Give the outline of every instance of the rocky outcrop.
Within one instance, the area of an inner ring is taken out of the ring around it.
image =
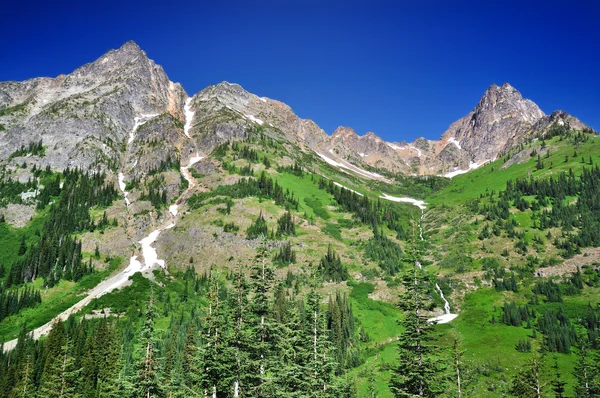
[[[120,165],[123,149],[138,118],[144,115],[167,113],[178,119],[183,119],[183,102],[187,96],[181,86],[170,81],[161,67],[157,65],[133,42],[128,42],[117,50],[111,50],[95,61],[79,68],[67,75],[62,75],[55,78],[38,78],[20,82],[9,82],[0,84],[0,104],[2,108],[0,121],[6,132],[0,135],[0,159],[5,159],[22,145],[26,146],[31,142],[41,140],[46,149],[45,157],[32,160],[42,167],[48,165],[59,170],[69,166],[106,169]]]

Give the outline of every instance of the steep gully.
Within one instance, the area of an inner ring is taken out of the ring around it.
[[[418,223],[419,229],[419,236],[421,241],[424,241],[422,225],[422,221],[424,217],[424,211],[426,208],[426,204],[424,201],[411,198],[403,197],[402,198],[390,196],[384,193],[380,198],[392,201],[410,203],[420,208],[421,210],[421,216]],[[439,285],[436,282],[435,287],[444,303],[444,314],[433,318],[428,319],[429,322],[442,324],[443,323],[448,323],[459,315],[451,313],[449,303],[445,297]],[[415,265],[421,269],[422,265],[419,261],[415,261]]]
[[[30,332],[30,336],[35,339],[50,332],[54,323],[60,320],[64,321],[71,315],[82,309],[94,299],[102,296],[116,289],[124,286],[128,283],[129,277],[138,272],[145,272],[150,270],[156,265],[166,269],[166,262],[158,257],[156,249],[152,246],[162,232],[172,228],[176,225],[179,206],[182,200],[196,184],[188,168],[204,158],[197,153],[189,159],[187,165],[180,168],[181,173],[188,182],[188,187],[175,203],[169,207],[170,218],[169,223],[154,230],[147,236],[138,242],[141,246],[141,254],[143,258],[143,263],[138,260],[138,255],[133,255],[130,259],[129,265],[122,271],[108,278],[90,290],[84,298],[43,325]],[[128,145],[135,139],[135,133],[140,126],[158,115],[154,114],[143,115],[134,119],[134,126],[129,136]],[[194,113],[190,108],[191,97],[185,103],[184,111],[186,120],[183,133],[190,139],[189,131]],[[127,212],[129,212],[131,202],[128,197],[129,193],[126,189],[125,175],[119,171],[118,178],[118,185],[124,196]],[[17,339],[3,343],[3,351],[10,351],[17,345]]]

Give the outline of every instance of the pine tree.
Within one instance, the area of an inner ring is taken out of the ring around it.
[[[554,373],[554,377],[551,382],[552,387],[552,391],[553,391],[556,398],[562,398],[564,397],[566,382],[562,379],[556,358],[552,367]]]
[[[220,281],[212,270],[209,277],[208,307],[201,330],[201,347],[199,351],[197,369],[201,370],[200,379],[200,386],[203,391],[204,395],[210,395],[214,398],[228,394],[233,383],[232,367],[235,356],[231,349],[229,340],[230,327],[227,323],[227,317],[226,304],[220,299]]]
[[[269,317],[271,309],[269,294],[273,286],[274,272],[272,268],[268,263],[266,246],[264,240],[258,246],[255,260],[252,268],[250,280],[250,289],[252,293],[252,299],[249,305],[249,315],[251,347],[249,347],[249,354],[252,364],[254,373],[251,377],[251,387],[253,396],[264,396],[269,387],[266,383],[268,382],[267,376],[269,371],[268,366],[272,349],[271,331],[272,327],[272,321]]]
[[[524,367],[513,378],[510,393],[518,397],[529,398],[541,398],[545,396],[546,386],[545,375],[543,374],[544,360],[535,351],[529,363]]]
[[[415,396],[432,397],[438,396],[444,389],[444,383],[441,377],[442,372],[439,365],[433,357],[436,347],[426,344],[430,339],[433,327],[423,315],[423,311],[429,307],[430,298],[428,294],[428,287],[427,278],[419,265],[420,259],[413,242],[413,246],[406,259],[408,263],[412,264],[411,270],[405,273],[402,281],[406,291],[400,296],[399,307],[405,314],[405,318],[401,323],[405,329],[399,338],[398,349],[399,354],[397,367],[393,370],[390,387],[395,397],[411,397]]]
[[[584,338],[580,338],[580,348],[573,375],[574,375],[577,381],[575,387],[575,391],[578,397],[595,397],[600,395],[600,385],[599,380],[600,370],[598,361],[593,358],[590,348],[590,343]]]
[[[164,397],[163,385],[159,377],[159,364],[155,347],[154,324],[154,312],[155,314],[153,289],[151,288],[149,301],[145,313],[145,321],[141,331],[142,353],[138,366],[137,379],[135,380],[134,387],[137,396],[147,398]]]

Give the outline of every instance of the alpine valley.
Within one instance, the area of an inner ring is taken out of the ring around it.
[[[287,104],[247,92],[240,85],[221,82],[190,96],[132,41],[65,76],[0,83],[0,343],[0,397],[504,397],[600,397],[600,143],[598,134],[575,117],[559,110],[548,115],[509,84],[491,85],[471,111],[450,125],[437,141],[387,142],[371,132],[359,137],[351,127],[339,127],[330,136],[311,120],[298,118]]]

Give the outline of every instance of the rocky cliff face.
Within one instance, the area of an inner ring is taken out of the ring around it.
[[[179,159],[184,165],[188,158],[198,153],[205,155],[222,142],[243,138],[253,131],[258,131],[284,140],[306,152],[316,152],[334,161],[345,161],[360,167],[370,166],[407,174],[439,174],[451,176],[493,160],[535,131],[544,131],[557,122],[579,129],[586,127],[579,120],[561,111],[546,116],[535,103],[522,97],[518,91],[508,84],[490,86],[474,109],[464,117],[451,124],[438,142],[419,138],[411,143],[386,142],[371,132],[359,137],[350,127],[340,127],[330,137],[311,120],[299,118],[285,103],[249,93],[238,85],[225,82],[210,86],[190,98],[179,84],[171,82],[162,68],[154,63],[134,42],[128,42],[117,50],[111,50],[97,60],[56,78],[38,78],[25,81],[0,83],[0,163],[21,147],[40,140],[47,149],[43,158],[32,156],[12,159],[13,163],[30,162],[60,170],[68,166],[117,170],[136,177],[155,168],[169,159]]]
[[[0,137],[0,158],[5,159],[22,145],[41,140],[46,148],[45,156],[40,159],[30,159],[42,166],[49,165],[55,169],[62,169],[66,167],[105,168],[121,164],[121,158],[133,129],[152,115],[169,114],[178,119],[182,118],[182,104],[187,96],[181,86],[170,81],[162,68],[149,59],[143,51],[133,42],[128,42],[119,49],[110,51],[97,60],[81,67],[69,74],[51,78],[40,78],[19,82],[8,82],[0,84],[0,123],[5,131]]]
[[[545,115],[536,104],[529,100],[523,99],[520,93],[506,82],[501,87],[494,85],[489,87],[474,110],[451,125],[449,129],[442,135],[442,140],[459,146],[462,151],[466,152],[465,156],[459,157],[460,165],[464,167],[465,159],[478,164],[494,160],[511,146],[519,136],[532,129],[533,125]]]

